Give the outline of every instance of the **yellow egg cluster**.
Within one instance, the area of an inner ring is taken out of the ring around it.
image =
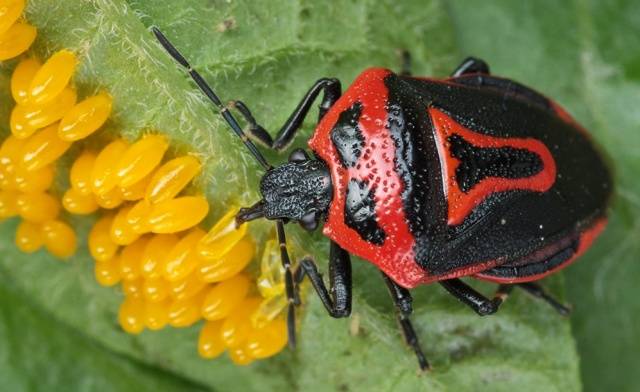
[[[265,358],[279,352],[286,343],[286,327],[278,312],[270,308],[270,313],[262,315],[262,301],[258,296],[250,294],[252,281],[243,271],[254,256],[256,245],[247,232],[247,224],[237,227],[234,219],[237,209],[232,209],[207,233],[197,226],[208,213],[209,206],[204,196],[179,196],[183,190],[199,172],[201,165],[197,159],[188,155],[161,162],[168,145],[161,135],[148,135],[130,146],[123,140],[113,141],[97,153],[85,151],[73,163],[70,173],[71,188],[65,193],[63,204],[70,213],[85,214],[94,212],[100,207],[109,210],[93,226],[88,239],[90,252],[95,261],[95,278],[102,286],[110,286],[121,283],[125,299],[120,308],[119,323],[125,331],[136,334],[146,329],[157,330],[169,325],[177,328],[190,326],[202,319],[207,320],[201,331],[198,347],[202,357],[213,358],[227,350],[234,363],[247,364],[257,358]],[[269,290],[282,295],[275,283]],[[268,279],[281,281],[281,277],[274,278],[272,270],[264,285]]]
[[[76,248],[76,236],[71,227],[59,219],[60,205],[58,199],[48,192],[54,180],[55,170],[53,162],[65,152],[68,146],[57,137],[55,122],[62,118],[75,102],[75,92],[70,89],[65,89],[68,78],[60,89],[51,90],[44,79],[50,77],[57,69],[46,68],[34,59],[25,59],[18,64],[11,78],[11,93],[17,104],[11,115],[11,124],[12,135],[5,139],[0,147],[0,218],[19,216],[23,219],[16,231],[15,244],[23,251],[29,253],[35,252],[43,246],[56,257],[65,258],[73,254]],[[0,3],[0,61],[17,56],[28,49],[36,35],[36,29],[24,22],[18,20],[25,6],[24,1],[12,0]]]
[[[37,34],[36,28],[20,19],[25,6],[25,0],[2,0],[0,3],[0,61],[7,60],[15,57],[26,51],[31,45],[35,39]]]
[[[0,217],[22,216],[23,220],[16,231],[16,244],[24,252],[34,252],[44,245],[50,253],[60,258],[70,257],[76,250],[76,236],[71,227],[57,218],[60,211],[60,201],[48,191],[54,181],[56,160],[66,152],[74,141],[82,139],[99,129],[109,116],[111,109],[111,99],[107,94],[101,93],[76,104],[76,92],[70,83],[77,61],[75,55],[66,49],[55,53],[43,64],[33,58],[26,58],[18,63],[11,77],[11,91],[16,104],[11,113],[10,122],[11,135],[5,139],[0,148]]]
[[[119,323],[126,332],[136,334],[146,329],[157,330],[169,325],[177,328],[190,326],[203,319],[197,349],[203,358],[214,358],[226,351],[233,362],[242,365],[277,354],[286,346],[287,334],[283,313],[287,303],[277,240],[269,240],[264,248],[257,282],[245,269],[256,253],[256,243],[247,232],[247,224],[237,227],[234,219],[238,208],[229,210],[207,233],[197,225],[209,214],[209,204],[204,196],[183,193],[202,168],[199,160],[189,154],[162,162],[169,145],[167,138],[158,134],[148,134],[132,144],[122,139],[114,140],[98,151],[86,149],[75,158],[69,173],[70,187],[59,200],[50,190],[55,176],[55,162],[77,141],[92,135],[107,121],[112,109],[112,99],[107,93],[100,93],[78,102],[76,91],[71,82],[78,60],[70,50],[59,50],[43,64],[35,58],[24,58],[17,64],[11,79],[11,91],[16,104],[10,118],[11,133],[0,146],[0,218],[19,216],[23,219],[16,231],[16,245],[24,252],[35,252],[43,246],[56,257],[65,258],[75,253],[77,240],[73,228],[58,218],[62,207],[73,215],[101,214],[89,233],[88,242],[90,252],[95,261],[95,279],[103,286],[121,285],[126,298],[119,309]],[[24,8],[23,0],[0,0],[0,60],[15,57],[27,50],[35,38],[36,28],[18,20]]]

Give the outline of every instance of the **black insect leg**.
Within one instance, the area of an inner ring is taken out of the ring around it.
[[[236,101],[231,101],[228,105],[229,107],[234,108],[240,113],[248,125],[248,129],[246,131],[247,134],[249,134],[262,144],[270,148],[273,142],[271,137],[267,131],[259,124],[258,124],[256,120],[249,109],[244,102],[238,100]]]
[[[465,283],[458,279],[447,279],[439,282],[447,291],[459,300],[474,310],[479,315],[483,316],[492,314],[496,312],[508,292],[502,293],[499,290],[494,299],[490,300]]]
[[[385,274],[382,273],[383,278],[388,288],[397,310],[397,319],[401,327],[405,341],[413,350],[417,358],[421,370],[427,370],[431,368],[423,352],[412,324],[410,320],[410,316],[413,310],[412,307],[412,296],[408,290],[398,285]]]
[[[532,282],[528,282],[526,283],[518,283],[517,286],[521,288],[528,293],[533,296],[537,298],[541,299],[550,305],[560,314],[564,316],[568,316],[572,310],[569,307],[563,304],[548,294],[544,289],[544,288],[537,284]]]
[[[505,302],[514,287],[519,287],[531,295],[546,302],[554,308],[560,315],[566,316],[570,314],[571,309],[551,296],[539,285],[533,282],[510,284],[503,284],[499,285],[491,301],[458,279],[452,279],[439,282],[440,284],[458,299],[472,308],[480,315],[486,315],[495,313],[501,304]]]
[[[315,263],[311,258],[306,257],[301,260],[296,273],[296,282],[298,283],[307,275],[318,296],[324,305],[329,315],[335,318],[340,318],[349,316],[351,312],[352,296],[352,286],[351,263],[349,254],[332,241],[330,249],[329,272],[329,289],[328,291],[322,276],[318,271]]]
[[[451,77],[457,77],[466,74],[480,73],[485,74],[490,74],[489,66],[485,61],[472,57],[468,57],[452,72]]]
[[[280,151],[286,148],[302,125],[307,115],[309,110],[321,92],[324,94],[321,102],[319,106],[319,121],[341,96],[341,85],[339,80],[331,78],[322,78],[315,82],[315,83],[304,96],[294,111],[279,131],[275,139],[261,126],[257,122],[246,105],[240,101],[236,101],[231,104],[242,114],[249,125],[247,132],[268,147]]]
[[[412,74],[412,59],[411,55],[409,51],[405,49],[401,49],[403,50],[400,50],[401,64],[401,68],[400,73],[401,76],[411,76]]]

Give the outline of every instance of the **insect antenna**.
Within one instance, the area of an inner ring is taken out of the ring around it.
[[[152,26],[152,31],[160,43],[169,54],[180,64],[187,69],[188,73],[200,89],[219,110],[221,115],[225,120],[234,132],[240,138],[251,153],[266,171],[273,168],[259,151],[253,142],[249,139],[240,126],[235,118],[226,106],[222,104],[221,100],[198,72],[194,70],[185,58],[168,40],[158,28]]]

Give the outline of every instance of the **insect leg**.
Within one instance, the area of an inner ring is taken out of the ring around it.
[[[404,49],[400,50],[401,64],[400,76],[411,76],[412,74],[412,70],[411,72],[412,67],[411,62],[412,59],[411,54],[408,50]]]
[[[269,133],[259,124],[257,122],[250,110],[243,101],[235,100],[237,101],[232,101],[227,105],[236,109],[248,124],[248,128],[245,133],[249,134],[262,144],[267,147],[271,147],[273,141]]]
[[[520,283],[516,285],[531,295],[537,298],[541,299],[546,302],[550,305],[560,314],[564,316],[568,316],[571,311],[570,307],[563,304],[548,294],[541,286],[536,283],[530,282]]]
[[[451,77],[457,77],[466,74],[479,73],[486,74],[490,74],[489,66],[485,61],[472,57],[468,57],[452,72]]]
[[[234,105],[247,121],[250,126],[248,132],[258,140],[267,146],[278,151],[284,150],[288,146],[303,123],[312,105],[320,93],[323,92],[323,97],[319,107],[319,120],[323,118],[326,113],[341,95],[341,85],[339,80],[330,78],[322,78],[315,82],[315,83],[304,96],[296,108],[278,132],[274,140],[265,129],[257,123],[247,106],[240,101],[236,101]]]
[[[296,280],[298,283],[303,279],[305,275],[308,276],[318,296],[324,305],[329,315],[335,318],[340,318],[349,316],[351,312],[352,293],[351,263],[349,254],[332,240],[330,250],[329,273],[329,290],[326,286],[322,276],[318,271],[315,263],[311,258],[306,257],[301,260],[296,273]]]
[[[398,285],[385,274],[382,273],[383,278],[388,288],[397,310],[397,319],[401,327],[405,341],[413,350],[417,358],[421,370],[427,370],[431,368],[424,354],[412,324],[409,318],[412,312],[412,297],[409,290]]]
[[[489,315],[495,313],[498,309],[503,300],[500,296],[496,296],[494,299],[490,300],[465,283],[458,279],[447,279],[439,282],[447,291],[459,300],[474,310],[478,314],[482,316]]]

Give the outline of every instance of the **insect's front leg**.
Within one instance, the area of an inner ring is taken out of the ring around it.
[[[248,124],[248,128],[246,132],[266,146],[278,151],[284,150],[292,141],[296,133],[301,127],[311,107],[321,92],[323,92],[323,96],[319,108],[319,121],[341,96],[341,85],[339,80],[331,78],[322,78],[315,82],[314,84],[303,97],[292,114],[278,132],[275,139],[257,122],[248,107],[241,101],[232,101],[229,106],[236,108]]]
[[[308,276],[318,296],[324,305],[327,311],[332,317],[337,318],[347,317],[351,314],[352,296],[352,276],[350,256],[347,252],[334,242],[332,240],[330,249],[329,272],[329,290],[326,286],[322,276],[318,271],[316,264],[311,258],[307,257],[301,260],[295,274],[295,281],[298,285],[305,276]]]

